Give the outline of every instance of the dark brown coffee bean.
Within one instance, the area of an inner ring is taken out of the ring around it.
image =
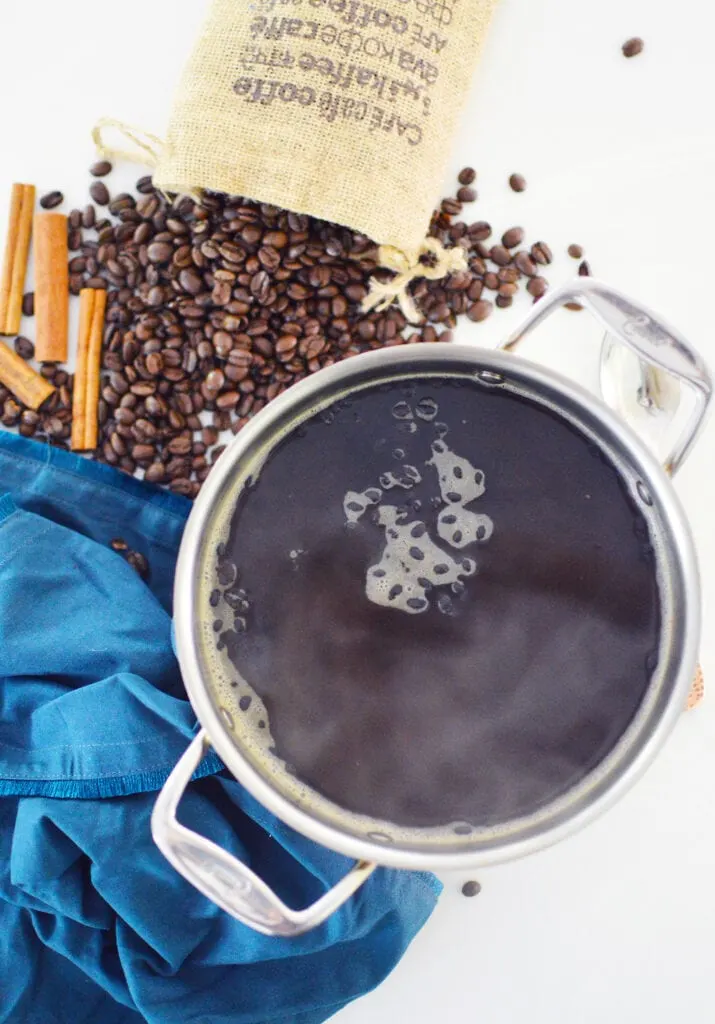
[[[460,185],[467,186],[471,185],[477,178],[476,171],[470,167],[465,167],[459,172],[458,179]]]
[[[22,304],[22,312],[23,316],[30,317],[34,316],[34,292],[30,292],[23,295]]]
[[[463,896],[470,898],[477,896],[481,891],[481,884],[477,881],[468,881],[461,887],[461,892]]]
[[[131,450],[132,458],[136,460],[137,463],[145,462],[149,462],[153,460],[157,451],[153,445],[142,443],[138,443],[133,446]]]
[[[90,168],[90,174],[96,178],[100,178],[109,174],[112,170],[112,164],[108,161],[103,159],[94,163]]]
[[[147,256],[150,262],[158,264],[168,262],[171,258],[174,251],[170,243],[155,241],[147,247]]]
[[[502,237],[502,244],[506,249],[510,249],[514,248],[522,243],[524,238],[524,230],[520,227],[513,227],[505,232]]]
[[[477,198],[477,191],[470,187],[461,187],[457,192],[457,200],[461,203],[469,203],[474,202]]]
[[[583,277],[587,277],[591,276],[591,270],[590,266],[588,262],[584,260],[580,264],[578,268],[578,275]]]
[[[180,435],[170,440],[167,446],[167,450],[173,455],[186,455],[191,451],[192,445],[191,437],[183,435]]]
[[[222,394],[217,398],[216,403],[217,407],[221,410],[231,410],[235,408],[240,398],[239,392],[234,391],[230,391]]]
[[[233,346],[233,340],[230,334],[224,331],[218,331],[214,334],[213,341],[213,347],[216,353],[219,358],[226,359],[231,353]]]
[[[544,241],[539,241],[532,246],[531,251],[531,258],[537,263],[543,265],[550,265],[553,259],[553,255],[549,246]]]
[[[548,287],[548,283],[543,277],[535,276],[530,279],[527,285],[527,291],[535,298],[540,298],[546,291]]]
[[[53,191],[42,196],[39,201],[40,205],[43,209],[50,210],[60,205],[64,200],[63,194],[59,191]]]
[[[509,185],[514,192],[520,193],[526,190],[527,184],[526,180],[521,174],[515,173],[509,177]]]
[[[469,305],[467,312],[467,317],[474,322],[480,322],[486,319],[492,313],[493,309],[492,303],[486,300],[479,300]]]
[[[511,261],[512,257],[507,248],[503,245],[492,246],[490,253],[490,258],[498,266],[502,267],[508,265]],[[519,244],[518,242],[514,244]]]
[[[18,336],[15,340],[14,347],[17,354],[22,358],[26,360],[30,360],[34,358],[35,352],[34,344],[27,338],[23,336]]]
[[[536,263],[534,261],[525,251],[519,251],[514,258],[514,263],[517,269],[523,274],[528,277],[534,276],[537,271]]]
[[[639,37],[632,37],[623,44],[622,49],[623,55],[628,58],[630,58],[640,54],[644,48],[644,41]]]
[[[126,561],[137,573],[144,581],[149,578],[149,564],[145,556],[138,552],[130,550],[126,556]]]
[[[191,295],[197,295],[204,289],[204,283],[201,277],[194,269],[182,269],[179,275],[179,282],[182,288]]]
[[[579,260],[583,257],[583,248],[579,245],[574,243],[568,246],[568,255],[574,259]]]
[[[148,194],[154,191],[152,175],[146,175],[138,178],[136,185],[137,192],[141,194]]]
[[[144,477],[145,480],[150,483],[160,483],[164,481],[166,474],[164,466],[161,462],[152,462],[146,469]]]
[[[108,205],[110,200],[110,195],[106,185],[101,181],[94,181],[90,187],[90,194],[93,200],[97,205],[104,206]]]
[[[284,362],[289,362],[296,350],[298,344],[298,340],[293,334],[287,334],[280,337],[276,343],[275,350],[277,358]]]

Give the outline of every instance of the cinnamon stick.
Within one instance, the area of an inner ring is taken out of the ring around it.
[[[35,199],[35,186],[17,183],[12,185],[9,219],[3,265],[0,280],[0,334],[18,334],[21,326],[22,302],[32,227],[33,211]]]
[[[101,356],[107,293],[102,289],[82,289],[80,293],[80,323],[78,345],[77,366],[75,374],[73,400],[73,419],[71,441],[71,450],[82,451],[95,449],[98,441],[98,412],[100,380]]]
[[[67,219],[65,215],[57,213],[41,213],[34,216],[35,246],[35,279],[36,359],[41,362],[66,362],[68,354],[68,309],[69,301]]]
[[[54,392],[55,388],[4,343],[0,341],[0,382],[14,394],[23,404],[32,409],[36,409]]]

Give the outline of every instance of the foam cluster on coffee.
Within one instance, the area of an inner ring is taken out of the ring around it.
[[[453,613],[453,606],[446,587],[456,594],[464,588],[464,580],[477,572],[477,564],[474,558],[455,556],[438,544],[429,534],[427,524],[421,519],[411,517],[408,508],[384,502],[385,494],[397,488],[408,491],[423,480],[419,467],[407,464],[382,474],[379,478],[380,487],[371,487],[361,492],[349,491],[344,495],[343,506],[346,526],[354,528],[366,512],[371,508],[374,521],[384,529],[385,543],[379,562],[367,568],[365,590],[367,598],[374,603],[410,614],[426,612],[431,605],[431,597],[436,596],[438,609],[445,614]],[[438,512],[437,531],[440,539],[458,551],[474,543],[487,541],[493,533],[493,522],[489,516],[477,513],[466,507],[486,493],[485,474],[466,459],[453,451],[444,439],[444,430],[438,430],[441,436],[431,443],[431,457],[424,466],[435,471],[443,508]],[[430,424],[440,412],[437,403],[430,399],[424,399],[413,409],[408,402],[400,401],[393,407],[392,416],[402,425],[409,424],[417,431],[421,422]]]

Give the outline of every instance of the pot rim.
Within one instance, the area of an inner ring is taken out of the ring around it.
[[[645,771],[680,717],[697,661],[700,631],[700,586],[694,544],[681,503],[663,469],[638,436],[597,397],[556,372],[503,351],[483,349],[473,345],[436,343],[381,349],[333,365],[294,385],[262,410],[230,443],[204,484],[187,522],[177,563],[174,593],[174,618],[177,655],[190,701],[212,744],[234,777],[264,806],[290,827],[328,848],[354,858],[396,868],[439,870],[474,869],[521,857],[551,845],[583,828],[616,802]],[[668,582],[673,589],[671,622],[667,623],[675,642],[670,643],[661,695],[635,733],[629,749],[621,751],[621,765],[615,757],[633,723],[603,762],[576,787],[589,783],[589,800],[524,835],[509,839],[494,833],[494,841],[473,849],[420,850],[355,836],[295,805],[275,787],[244,757],[222,720],[203,678],[196,632],[196,589],[202,540],[216,503],[229,483],[237,461],[273,431],[292,410],[371,371],[424,371],[440,363],[455,370],[468,364],[469,372],[488,371],[543,392],[557,394],[565,406],[573,406],[604,435],[616,439],[646,484],[668,532],[666,565],[671,566]],[[610,771],[600,771],[613,758]]]

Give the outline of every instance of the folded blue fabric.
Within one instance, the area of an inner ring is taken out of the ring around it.
[[[380,982],[394,966],[435,906],[440,887],[432,876],[380,869],[327,924],[300,938],[280,939],[259,935],[216,908],[174,871],[151,841],[149,821],[156,794],[196,730],[196,721],[185,695],[171,645],[171,592],[175,559],[190,503],[102,466],[0,431],[0,1023],[24,1024],[317,1024]],[[251,864],[291,906],[307,906],[346,872],[351,863],[293,832],[253,800],[211,754],[201,765],[181,805],[181,820]],[[109,542],[120,538],[148,559],[151,574],[145,583]]]

